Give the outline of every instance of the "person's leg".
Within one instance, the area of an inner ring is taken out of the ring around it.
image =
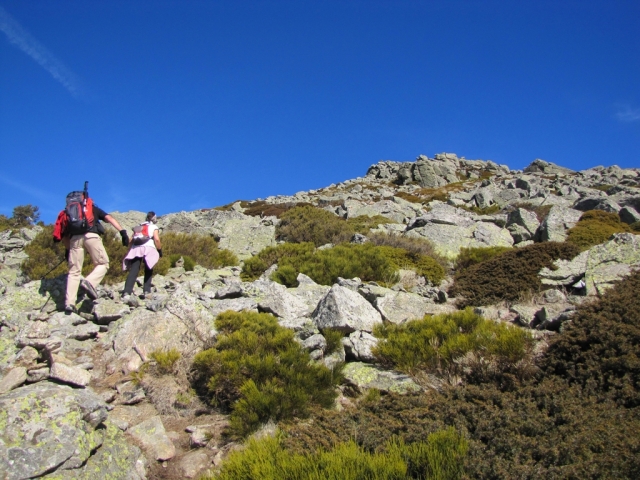
[[[125,295],[133,293],[133,289],[139,272],[140,266],[142,262],[141,256],[136,258],[129,261],[129,272],[125,283],[124,292]]]
[[[145,261],[144,266],[145,266],[144,279],[143,293],[148,294],[146,293],[151,293],[151,283],[153,271],[153,269],[148,268],[148,267]]]
[[[103,279],[108,270],[109,264],[109,258],[99,235],[94,233],[87,233],[85,236],[84,246],[89,254],[94,265],[95,266],[93,270],[86,278],[94,287],[97,287]]]
[[[72,306],[76,304],[78,290],[81,278],[81,274],[84,258],[84,250],[83,246],[84,242],[84,235],[76,235],[71,237],[70,242],[70,251],[68,263],[69,272],[67,278],[67,284],[65,302],[65,306]]]

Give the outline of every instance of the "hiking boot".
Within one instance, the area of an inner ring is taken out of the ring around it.
[[[98,294],[96,290],[92,284],[87,280],[86,279],[82,279],[80,283],[81,288],[84,290],[90,299],[94,300],[98,298]]]
[[[66,315],[70,315],[74,313],[77,313],[77,310],[75,306],[73,305],[67,305],[64,307],[64,311]]]

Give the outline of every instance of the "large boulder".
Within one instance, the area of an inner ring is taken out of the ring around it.
[[[90,390],[76,390],[69,387],[46,382],[21,387],[0,397],[0,424],[4,426],[0,431],[0,477],[8,479],[24,479],[38,477],[55,472],[61,478],[70,478],[90,463],[91,457],[97,455],[105,441],[105,432],[102,426],[107,417],[107,408],[103,400]],[[111,466],[117,478],[140,478],[135,465],[137,458],[134,451],[132,455],[127,455]],[[123,449],[132,452],[131,446]],[[96,478],[105,478],[100,476],[95,472]]]
[[[421,391],[423,389],[418,385],[407,375],[397,372],[383,369],[377,366],[360,362],[350,362],[345,365],[343,372],[348,385],[360,392],[372,389],[376,389],[385,392],[390,392],[403,394],[405,393]]]
[[[379,312],[359,294],[348,288],[335,284],[320,302],[312,314],[313,319],[320,330],[327,328],[341,330],[347,333],[358,331],[372,332],[375,325],[382,323],[382,318]]]
[[[550,241],[563,242],[567,236],[567,230],[575,225],[582,215],[581,211],[570,208],[554,205],[550,210],[548,215],[542,222],[536,233],[536,240],[541,241]]]
[[[607,289],[636,269],[640,267],[640,236],[629,233],[614,234],[609,242],[596,246],[589,250],[585,278],[587,292],[593,294],[601,294]]]

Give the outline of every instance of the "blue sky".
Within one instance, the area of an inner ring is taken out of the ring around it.
[[[190,0],[0,0],[0,214],[11,215],[14,205],[38,204],[45,222],[53,222],[69,191],[80,189],[86,179],[96,203],[107,211],[154,210],[160,214],[218,206],[234,201],[312,189],[364,175],[369,165],[381,160],[410,161],[420,154],[454,152],[469,159],[488,159],[520,169],[538,157],[576,170],[604,164],[640,168],[640,1],[564,1],[255,0],[204,1]]]

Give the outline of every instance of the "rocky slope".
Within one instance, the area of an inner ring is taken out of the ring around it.
[[[154,276],[154,294],[149,298],[120,300],[121,285],[100,287],[97,301],[85,300],[80,315],[61,313],[65,277],[32,281],[23,277],[18,267],[25,257],[24,246],[36,236],[39,227],[0,233],[0,470],[2,478],[195,478],[221,461],[232,446],[220,435],[228,419],[204,405],[193,393],[187,375],[189,360],[215,338],[214,318],[225,310],[270,312],[290,329],[315,360],[329,366],[347,360],[345,392],[360,392],[370,388],[400,392],[427,388],[408,376],[378,368],[371,352],[374,326],[384,322],[403,323],[410,319],[456,310],[455,300],[448,297],[450,278],[435,286],[408,272],[393,289],[346,278],[331,286],[320,285],[301,274],[297,288],[287,288],[269,279],[269,272],[254,282],[241,281],[239,266],[210,271],[200,267],[189,273],[178,265],[165,276]],[[440,154],[431,159],[421,155],[415,162],[380,162],[370,167],[365,176],[313,191],[234,203],[223,208],[166,214],[158,222],[163,231],[196,232],[213,236],[244,260],[277,243],[274,231],[279,219],[267,213],[279,205],[311,203],[345,218],[380,215],[388,219],[377,230],[431,240],[441,254],[453,260],[462,247],[491,246],[521,247],[535,242],[562,241],[584,211],[596,209],[616,213],[628,225],[640,220],[640,170],[598,167],[576,172],[537,159],[521,172],[489,161],[467,160],[452,154]],[[483,316],[533,329],[540,342],[570,319],[574,308],[586,297],[571,295],[569,287],[584,278],[587,295],[597,295],[640,265],[639,236],[623,232],[575,257],[539,272],[542,282],[553,287],[535,302],[479,306]],[[176,349],[182,354],[181,366],[170,375],[139,375],[153,351]],[[320,330],[327,327],[338,328],[347,334],[339,351],[325,355],[327,343]],[[142,212],[113,213],[127,229],[144,219]],[[530,207],[547,207],[541,219]],[[341,395],[337,406],[348,405],[350,399]],[[432,378],[429,385],[436,388],[440,379]]]

